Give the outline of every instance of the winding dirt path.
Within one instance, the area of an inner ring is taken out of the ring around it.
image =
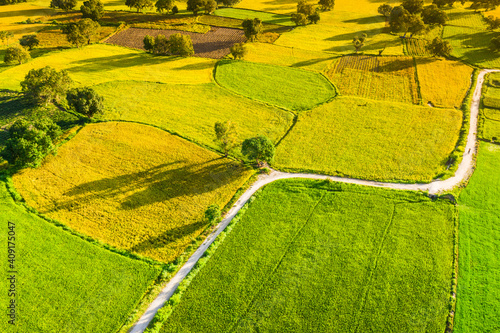
[[[388,188],[401,190],[422,191],[434,194],[450,190],[464,182],[472,175],[474,168],[474,162],[473,157],[477,151],[477,128],[480,100],[485,74],[492,72],[500,72],[500,70],[488,70],[481,71],[477,79],[476,85],[472,100],[470,114],[470,127],[466,146],[462,160],[454,176],[448,179],[442,181],[438,180],[427,184],[414,184],[386,183],[373,181],[330,176],[314,174],[292,173],[287,173],[273,170],[269,175],[261,175],[258,179],[238,200],[215,229],[169,282],[158,296],[151,304],[129,333],[141,333],[145,330],[156,313],[170,298],[177,288],[179,284],[188,274],[203,254],[216,238],[227,226],[234,217],[256,191],[264,186],[277,180],[295,178],[315,179],[322,180],[329,179],[335,182],[349,183],[367,186]]]

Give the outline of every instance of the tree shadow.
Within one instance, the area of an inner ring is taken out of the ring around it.
[[[362,25],[363,24],[369,24],[384,23],[386,18],[378,15],[374,15],[374,16],[363,17],[355,19],[351,19],[342,21],[342,22],[347,23],[353,23]]]
[[[335,56],[331,56],[333,57],[323,58],[319,58],[307,60],[295,63],[290,66],[292,67],[301,67],[313,65],[322,62],[330,61],[339,57]]]
[[[72,72],[100,72],[104,70],[108,70],[114,68],[125,68],[130,67],[154,65],[176,60],[179,57],[162,57],[146,56],[135,53],[127,53],[129,54],[124,54],[102,57],[89,58],[87,59],[74,61],[69,64],[73,67],[68,67],[68,70]]]
[[[24,17],[24,16],[35,17],[35,16],[38,17],[45,15],[43,14],[45,13],[41,12],[41,9],[27,9],[23,10],[16,10],[15,12],[15,16]],[[5,11],[7,12],[0,12],[0,18],[5,17],[11,17],[13,16],[13,12]]]

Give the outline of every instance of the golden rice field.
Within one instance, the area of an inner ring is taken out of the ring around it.
[[[96,91],[105,98],[105,112],[100,118],[106,120],[122,120],[148,123],[178,133],[182,136],[211,147],[216,147],[214,140],[214,124],[219,121],[231,120],[237,127],[238,136],[240,141],[259,134],[265,135],[275,142],[283,136],[292,124],[293,114],[284,110],[245,98],[220,87],[214,83],[193,85],[162,84],[150,82],[142,82],[120,81],[95,86]]]
[[[440,59],[416,58],[417,66],[417,74],[420,86],[420,90],[424,104],[430,102],[435,106],[447,108],[460,108],[465,97],[471,85],[471,77],[473,72],[472,68],[457,61],[451,61]]]
[[[429,182],[446,169],[445,165],[457,142],[462,120],[462,113],[456,110],[440,109],[397,103],[382,102],[350,97],[339,97],[329,103],[322,105],[311,111],[299,114],[298,122],[277,148],[274,166],[280,169],[294,171],[309,171],[333,175],[344,175],[348,177],[388,181]]]
[[[128,250],[161,261],[170,262],[180,255],[184,250],[208,225],[201,219],[207,206],[214,203],[223,207],[254,172],[242,165],[199,147],[187,141],[153,127],[131,123],[112,122],[87,125],[72,139],[60,147],[57,155],[49,157],[40,169],[27,169],[13,176],[13,183],[29,205],[36,208],[39,212],[59,221],[80,232],[116,247]]]
[[[158,57],[140,51],[117,46],[101,44],[95,44],[77,49],[72,49],[55,52],[45,56],[39,57],[25,64],[13,67],[0,73],[0,81],[3,89],[20,90],[20,84],[29,70],[49,66],[58,70],[65,69],[77,85],[85,86],[118,80],[134,80],[184,84],[191,83],[202,83],[211,82],[213,68],[216,60],[191,57],[186,58],[172,57]]]
[[[327,72],[327,74],[340,90],[341,94],[346,95],[351,95],[374,99],[399,102],[418,104],[419,100],[418,87],[415,76],[415,70],[413,58],[407,57],[381,57],[358,55],[356,56],[345,56],[339,59]]]

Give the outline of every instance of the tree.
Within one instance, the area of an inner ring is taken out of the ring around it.
[[[329,11],[333,10],[335,4],[335,0],[319,0],[318,5],[320,6],[321,10],[325,11]]]
[[[205,0],[204,8],[205,12],[205,14],[212,14],[217,8],[217,2],[214,0]]]
[[[457,1],[455,0],[433,0],[433,4],[434,4],[439,8],[441,8],[447,5],[449,6],[453,6],[453,4]]]
[[[172,10],[172,14],[176,14],[180,11],[179,10],[177,6],[173,6]]]
[[[320,19],[320,16],[318,12],[315,12],[315,13],[309,16],[308,15],[308,19],[312,22],[310,23],[317,24]]]
[[[170,52],[170,46],[169,39],[163,35],[159,35],[154,38],[153,49],[153,54],[162,54],[164,55]]]
[[[403,0],[403,1],[401,5],[411,14],[416,14],[422,12],[424,4],[424,1],[422,0]]]
[[[473,0],[471,5],[470,8],[478,10],[478,9],[482,8],[486,10],[492,10],[496,9],[496,7],[500,5],[500,0]]]
[[[189,35],[184,35],[177,33],[170,36],[169,41],[169,52],[174,55],[179,55],[184,57],[189,56],[194,54],[194,50],[192,40]]]
[[[93,21],[97,21],[101,19],[104,15],[104,7],[101,1],[99,0],[88,0],[83,2],[83,4],[80,8],[80,9],[82,13],[82,18],[89,18],[93,20]]]
[[[155,3],[155,7],[156,7],[158,12],[163,13],[164,10],[168,15],[171,10],[172,10],[174,6],[175,0],[159,0]]]
[[[392,32],[398,32],[404,30],[406,26],[406,22],[410,14],[404,7],[400,6],[397,6],[392,9],[389,19],[389,23]]]
[[[383,4],[378,7],[378,13],[384,16],[386,19],[387,20],[389,19],[391,12],[393,8],[393,7],[388,4]]]
[[[247,139],[243,141],[241,151],[243,155],[248,157],[249,159],[256,160],[257,164],[261,164],[261,161],[268,162],[272,161],[275,153],[275,147],[271,140],[264,136],[260,135],[253,138]]]
[[[247,54],[247,50],[245,44],[243,43],[235,43],[232,47],[231,45],[230,51],[234,59],[243,59],[246,54]]]
[[[8,31],[0,31],[0,39],[4,45],[7,40],[7,44],[10,38],[14,37],[14,34],[12,32]]]
[[[67,11],[71,10],[75,8],[77,4],[77,0],[51,0],[50,7],[51,8],[58,8]]]
[[[20,39],[19,40],[19,44],[24,47],[29,47],[27,48],[31,51],[34,47],[39,45],[39,41],[36,35],[34,34],[30,35],[25,35]]]
[[[423,10],[421,15],[424,23],[433,25],[435,24],[440,25],[444,25],[448,19],[448,17],[444,11],[440,9],[439,9],[437,5],[433,4],[433,5],[426,6]]]
[[[500,36],[498,36],[491,39],[491,49],[496,52],[499,52],[500,50]]]
[[[221,3],[224,5],[222,6],[228,7],[232,7],[242,1],[240,0],[219,0],[221,1],[216,1]]]
[[[259,18],[255,18],[252,20],[253,19],[248,19],[244,20],[242,24],[246,38],[250,40],[251,41],[255,41],[259,33],[261,32],[262,28],[262,22]]]
[[[102,113],[104,108],[103,104],[104,98],[98,94],[95,90],[89,87],[85,87],[79,88],[72,89],[68,91],[67,96],[68,104],[75,109],[75,111],[90,118],[91,118],[98,113]]]
[[[66,93],[72,83],[72,81],[65,70],[59,72],[48,66],[38,69],[31,69],[25,77],[24,81],[21,82],[22,91],[27,99],[33,103],[38,105],[47,104],[60,101],[66,97]]]
[[[291,21],[293,22],[298,26],[303,26],[307,25],[307,17],[305,14],[301,13],[292,13],[291,16]]]
[[[144,45],[144,49],[149,52],[153,52],[155,44],[155,38],[149,35],[146,35],[143,40]]]
[[[414,36],[413,35],[422,33],[423,32],[427,30],[428,28],[420,16],[414,15],[410,15],[407,19],[405,26],[405,35],[404,35],[406,38],[406,33],[409,32],[411,33],[410,38]]]
[[[68,41],[78,47],[80,47],[86,44],[90,44],[92,39],[93,38],[98,35],[98,30],[100,27],[99,23],[96,22],[89,18],[86,18],[81,20],[76,23],[72,23],[67,25],[63,28],[63,33],[65,33]]]
[[[29,53],[26,49],[18,47],[10,47],[6,49],[4,57],[4,62],[8,64],[12,64],[17,62],[19,64],[25,63],[29,61],[31,57]]]
[[[187,0],[187,10],[193,12],[194,15],[198,15],[198,11],[199,12],[204,9],[205,5],[205,0]]]
[[[215,141],[223,151],[226,157],[227,157],[232,148],[235,146],[237,139],[237,130],[235,124],[230,121],[224,122],[216,122],[214,128],[216,137]]]
[[[364,33],[360,36],[362,37],[357,36],[354,38],[352,42],[355,49],[356,53],[363,47],[367,37],[367,34]]]
[[[427,45],[427,49],[432,55],[437,56],[445,57],[449,57],[452,51],[452,47],[448,41],[443,41],[440,37],[436,37],[431,43]]]
[[[152,8],[154,4],[152,0],[126,0],[126,1],[125,5],[129,7],[130,9],[135,8],[136,8],[137,12],[142,12],[143,9],[148,8]]]
[[[46,155],[51,152],[55,152],[56,148],[54,143],[61,134],[60,128],[48,118],[44,118],[31,122],[24,119],[18,120],[9,128],[9,138],[7,141],[4,157],[9,163],[18,167],[30,167],[34,168],[39,166]]]
[[[0,0],[0,5],[5,5],[14,4],[18,3],[27,2],[27,0]]]
[[[497,18],[492,15],[491,15],[486,18],[485,17],[486,22],[488,25],[488,30],[495,30],[499,28],[500,26],[500,18]]]
[[[205,214],[205,218],[212,224],[216,223],[221,217],[221,211],[218,205],[216,204],[212,204],[206,209]]]

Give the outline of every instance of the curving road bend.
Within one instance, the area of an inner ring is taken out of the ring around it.
[[[388,188],[401,190],[422,191],[434,194],[450,190],[459,185],[470,177],[474,170],[474,161],[473,157],[477,151],[477,127],[480,101],[485,75],[492,72],[500,72],[500,70],[487,69],[481,71],[478,76],[475,89],[472,100],[470,112],[470,125],[469,132],[463,158],[454,176],[445,180],[437,180],[427,184],[412,184],[390,183],[314,174],[292,173],[287,173],[274,170],[268,175],[260,175],[258,179],[239,199],[213,231],[164,288],[154,301],[153,301],[145,312],[129,333],[142,333],[147,327],[158,310],[168,301],[175,291],[180,283],[188,274],[207,249],[221,232],[226,228],[229,223],[255,192],[264,186],[277,180],[295,178],[317,179],[322,180],[329,179],[335,182],[349,183],[367,186]]]

